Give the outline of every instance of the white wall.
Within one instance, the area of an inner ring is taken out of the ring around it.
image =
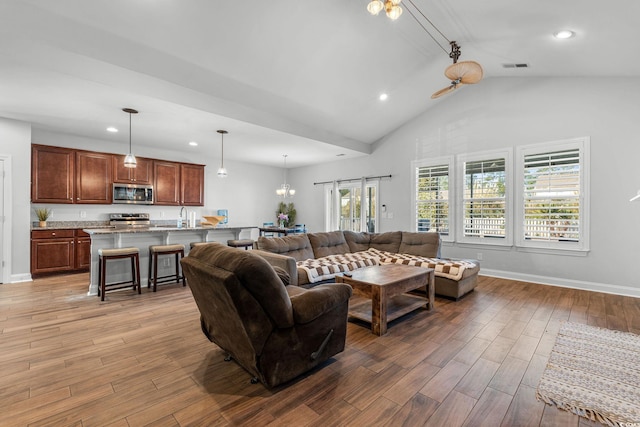
[[[409,230],[412,226],[411,203],[411,161],[444,155],[466,153],[587,136],[591,138],[591,252],[585,257],[539,254],[517,251],[450,245],[443,248],[443,256],[475,258],[479,251],[483,253],[482,269],[485,273],[517,279],[631,295],[640,296],[640,276],[634,267],[640,260],[640,202],[628,203],[629,198],[640,189],[640,144],[637,140],[640,136],[640,78],[515,78],[487,79],[477,85],[466,87],[434,104],[431,109],[380,140],[370,156],[292,170],[289,175],[293,187],[297,189],[296,202],[299,214],[310,229],[317,231],[324,228],[323,191],[321,186],[313,186],[313,182],[373,175],[393,174],[392,180],[381,180],[380,199],[394,215],[392,219],[381,219],[380,231]],[[425,95],[425,103],[435,102]],[[394,108],[390,98],[388,108]]]
[[[9,253],[3,253],[4,260],[10,260],[6,281],[15,281],[28,280],[30,276],[30,225],[29,221],[30,201],[30,173],[31,151],[30,147],[31,133],[31,126],[27,123],[8,119],[0,118],[0,154],[10,162],[12,171],[4,178],[10,182],[11,200],[11,210],[6,210],[5,215],[10,223],[10,235],[5,235],[11,242]]]

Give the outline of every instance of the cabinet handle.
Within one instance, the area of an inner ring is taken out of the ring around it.
[[[55,236],[57,234],[54,232],[52,232],[52,236]]]

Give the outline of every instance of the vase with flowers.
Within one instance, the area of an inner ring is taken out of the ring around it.
[[[47,220],[51,215],[52,212],[51,209],[45,208],[35,208],[34,210],[39,221],[39,227],[43,228],[47,226]]]
[[[281,228],[285,228],[286,221],[289,219],[287,214],[281,212],[278,214],[279,226]]]

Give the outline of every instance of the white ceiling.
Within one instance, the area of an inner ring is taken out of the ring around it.
[[[441,102],[454,102],[461,92],[475,90],[471,85],[438,100],[430,100],[430,94],[449,83],[442,73],[451,60],[408,13],[417,13],[409,0],[401,2],[406,12],[396,21],[366,12],[367,0],[275,0],[271,2],[202,0],[0,0],[0,116],[31,122],[35,128],[121,142],[128,142],[128,117],[120,108],[131,107],[141,112],[133,118],[134,145],[186,150],[219,150],[218,129],[226,129],[225,158],[281,167],[283,154],[287,153],[289,168],[334,160],[339,153],[352,157],[370,154],[372,144],[409,120]],[[597,0],[536,1],[514,0],[411,0],[450,39],[462,45],[462,60],[476,60],[483,65],[486,79],[514,76],[608,76],[614,78],[640,75],[640,24],[640,2],[628,0],[607,3]],[[566,40],[554,40],[552,32],[565,28],[575,31],[576,37]],[[504,69],[506,63],[528,63],[528,69]],[[107,125],[122,129],[117,135],[105,132]],[[390,98],[382,103],[377,96],[385,91]],[[201,144],[195,149],[186,144],[193,140]],[[446,39],[437,38],[448,50]]]

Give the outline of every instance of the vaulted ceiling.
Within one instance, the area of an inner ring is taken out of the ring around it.
[[[626,0],[610,3],[593,0],[550,1],[498,0],[406,0],[401,3],[406,12],[395,22],[383,15],[371,16],[366,9],[368,0],[278,1],[134,0],[0,0],[0,116],[31,122],[34,128],[107,140],[120,144],[128,141],[128,117],[120,108],[131,107],[140,110],[133,124],[135,145],[201,152],[219,149],[218,128],[230,131],[225,141],[225,158],[281,167],[283,154],[288,153],[288,167],[334,160],[336,155],[357,156],[369,154],[372,144],[410,119],[443,102],[458,102],[471,85],[438,100],[430,100],[430,94],[450,83],[442,73],[450,63],[447,42],[421,19],[439,43],[435,43],[410,14],[420,17],[415,5],[450,39],[462,45],[462,60],[475,60],[483,65],[486,79],[553,76],[570,77],[593,76],[617,78],[624,84],[624,77],[640,75],[640,61],[634,53],[640,51],[640,2]],[[561,28],[575,31],[575,37],[557,41],[552,34]],[[505,68],[504,64],[527,63],[528,68]],[[121,128],[119,134],[106,133],[107,125]],[[188,141],[198,141],[199,147],[188,147]],[[378,100],[381,93],[388,93],[387,101]]]

